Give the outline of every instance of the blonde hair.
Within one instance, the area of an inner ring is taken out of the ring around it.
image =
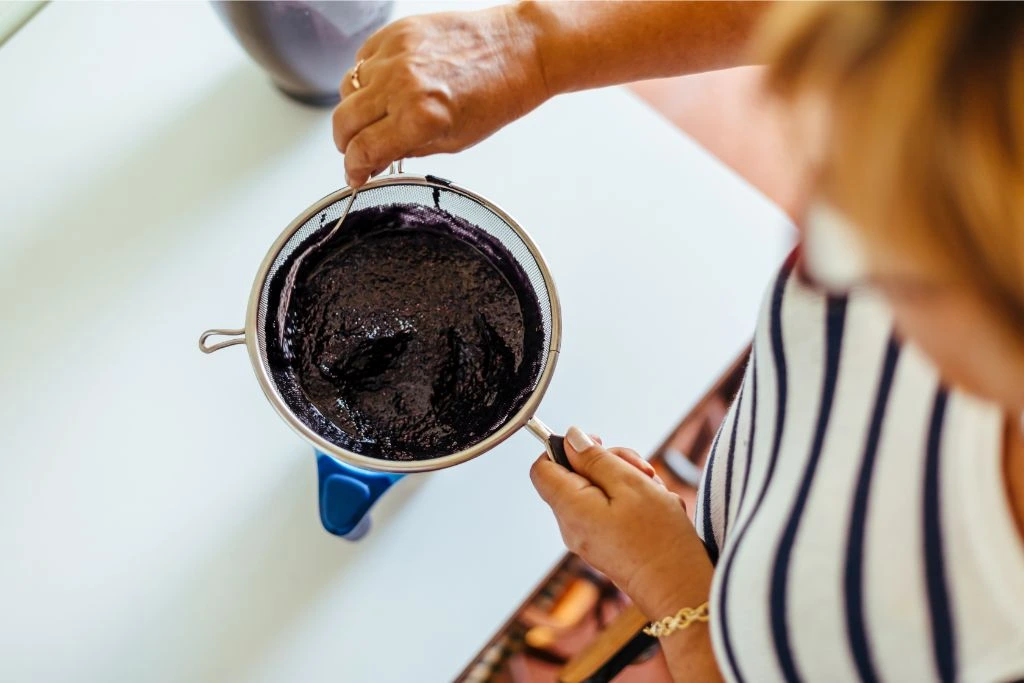
[[[783,5],[767,18],[761,35],[760,52],[770,62],[769,88],[789,99],[812,93],[825,98],[830,114],[829,148],[821,170],[821,190],[850,216],[872,244],[904,248],[909,255],[957,272],[989,296],[1018,330],[1024,323],[1024,3],[832,3]]]

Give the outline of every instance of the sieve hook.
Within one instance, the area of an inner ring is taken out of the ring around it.
[[[246,343],[245,329],[211,329],[204,332],[199,339],[199,348],[204,353],[209,354],[229,346]],[[217,336],[224,336],[231,338],[214,344],[208,344],[208,339]]]
[[[387,168],[371,174],[371,178],[374,178],[382,176],[386,173],[387,175],[392,176],[404,173],[403,166],[403,160],[399,159],[399,160],[391,162]]]

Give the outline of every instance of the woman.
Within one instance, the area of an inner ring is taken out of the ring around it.
[[[765,22],[763,49],[770,63],[769,82],[793,110],[807,171],[803,245],[785,263],[765,298],[746,377],[711,451],[695,514],[696,528],[635,452],[605,447],[575,427],[567,434],[573,473],[540,458],[530,471],[535,486],[554,511],[567,546],[614,580],[652,620],[681,615],[660,641],[676,680],[925,680],[1006,681],[1024,679],[1024,241],[1024,8],[1011,4],[841,4],[784,6]],[[463,149],[558,92],[732,64],[759,10],[748,6],[583,4],[527,5],[406,20],[379,32],[362,48],[357,90],[348,79],[335,118],[335,136],[356,185],[397,157]],[[709,623],[685,618],[684,608],[710,614]]]

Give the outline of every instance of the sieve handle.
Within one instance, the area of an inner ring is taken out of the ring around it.
[[[239,344],[244,344],[246,340],[244,329],[211,329],[204,332],[199,339],[199,347],[202,352],[206,354],[212,353],[226,347]],[[209,343],[209,338],[218,336],[223,336],[230,338],[214,344]]]
[[[549,455],[554,461],[568,470],[574,471],[568,459],[564,446],[564,437],[552,434],[548,439],[547,443]]]
[[[545,444],[547,454],[549,458],[570,471],[573,471],[572,467],[565,452],[563,436],[554,434],[541,420],[534,416],[527,423],[528,429],[541,441]]]

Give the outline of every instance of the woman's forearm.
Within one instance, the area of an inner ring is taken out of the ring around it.
[[[583,2],[523,2],[514,9],[520,19],[535,29],[538,46],[538,56],[548,96],[634,81],[731,67],[744,63],[746,42],[765,5],[761,2],[693,2],[587,1]]]
[[[695,608],[709,599],[713,568],[705,557],[699,561],[679,564],[671,571],[663,569],[655,573],[659,575],[672,578],[663,581],[645,580],[632,596],[637,606],[652,622],[673,614],[682,607]],[[715,682],[723,680],[712,650],[710,626],[708,622],[697,621],[684,628],[658,639],[674,681],[686,681]]]
[[[698,623],[681,632],[661,639],[660,646],[668,664],[673,680],[678,682],[697,681],[704,683],[714,683],[723,680],[713,653],[708,625],[703,623]]]

